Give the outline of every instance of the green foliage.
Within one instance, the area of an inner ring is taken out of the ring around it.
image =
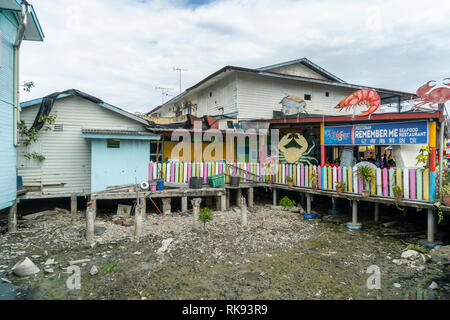
[[[289,176],[287,178],[286,176],[286,181],[289,182],[293,182],[293,178]]]
[[[414,244],[409,244],[403,251],[411,250],[415,250],[416,251],[424,254],[428,254],[429,252],[430,251],[426,248],[420,245]]]
[[[395,196],[403,195],[403,191],[401,187],[397,185],[393,186],[393,192]]]
[[[431,152],[431,148],[427,145],[428,146],[424,146],[420,149],[419,153],[416,158],[417,162],[416,165],[422,164],[425,169],[429,168],[429,163],[428,158],[429,160],[429,155]]]
[[[280,205],[284,208],[282,209],[288,210],[290,209],[296,205],[295,201],[294,201],[290,199],[286,196],[284,196],[281,200],[280,198],[279,205]]]
[[[108,274],[114,271],[120,271],[120,269],[121,269],[118,261],[115,262],[107,266],[101,268],[102,271],[106,274]]]
[[[28,128],[24,120],[20,120],[18,127],[20,136],[24,145],[28,146],[38,140],[39,133],[40,131],[33,127]],[[50,131],[53,129],[50,125],[55,123],[56,118],[56,114],[52,115],[44,115],[39,118],[38,122],[45,124],[42,129],[44,131]],[[41,161],[45,160],[45,156],[42,155],[35,152],[31,153],[26,153],[24,156],[29,159],[35,159]]]
[[[337,190],[339,188],[345,189],[346,188],[346,184],[343,182],[338,182],[336,185]]]
[[[442,196],[450,196],[450,185],[444,185],[441,190]]]
[[[368,183],[373,181],[375,179],[375,175],[371,167],[369,166],[359,166],[357,170],[357,176],[361,179],[363,180],[366,190],[367,188]]]
[[[212,221],[213,219],[213,215],[211,209],[207,208],[209,207],[205,207],[201,209],[199,215],[199,220],[204,223],[204,228],[206,227],[206,223]]]
[[[35,87],[35,85],[33,81],[28,81],[30,82],[23,82],[23,89],[24,91],[29,93],[30,91],[31,93],[31,88]]]

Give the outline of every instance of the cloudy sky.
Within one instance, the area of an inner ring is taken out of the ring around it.
[[[173,71],[173,66],[188,69],[182,76],[182,89],[194,84],[225,65],[233,65],[254,68],[298,58],[306,57],[346,81],[351,83],[414,92],[421,85],[431,79],[440,81],[450,75],[450,0],[418,1],[409,0],[393,1],[306,0],[302,1],[281,0],[273,1],[260,0],[174,1],[115,0],[29,0],[34,6],[45,35],[44,43],[26,41],[21,50],[21,81],[35,81],[36,86],[30,94],[23,93],[21,100],[25,101],[57,91],[73,88],[79,89],[132,112],[147,112],[161,103],[161,93],[156,87],[174,88],[168,94],[175,95],[179,93],[178,73]]]

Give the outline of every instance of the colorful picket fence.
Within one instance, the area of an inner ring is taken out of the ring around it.
[[[267,169],[262,163],[245,163],[239,162],[232,165],[257,175],[260,182],[266,181],[266,174],[273,174],[271,178],[273,183],[280,184],[287,184],[286,177],[292,177],[295,186],[304,187],[312,187],[313,177],[316,176],[318,189],[327,190],[336,190],[336,183],[345,182],[344,192],[361,193],[364,188],[362,180],[357,177],[355,168],[350,167],[312,166],[296,164],[275,164],[272,170]],[[429,169],[414,169],[400,168],[382,169],[372,169],[376,177],[369,186],[370,192],[373,195],[388,197],[394,197],[393,187],[398,184],[403,190],[403,198],[414,200],[433,201],[435,197],[436,182],[433,174],[430,174]],[[157,163],[149,162],[149,180],[156,179],[162,179],[167,182],[188,183],[191,177],[204,177],[204,183],[207,183],[207,177],[219,174],[226,174],[226,182],[229,183],[229,175],[240,175],[242,183],[252,181],[248,174],[239,174],[237,169],[229,168],[223,161],[211,162],[171,162]]]

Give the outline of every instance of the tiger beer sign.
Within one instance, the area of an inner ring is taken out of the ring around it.
[[[416,144],[428,144],[428,125],[427,121],[414,121],[412,122],[400,122],[388,123],[366,124],[359,124],[343,126],[332,126],[324,127],[324,145],[393,145]]]

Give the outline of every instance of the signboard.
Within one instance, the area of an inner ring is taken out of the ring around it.
[[[336,126],[324,127],[324,145],[393,145],[416,144],[428,144],[428,125],[427,121],[415,121],[411,122],[398,122],[390,123],[368,124],[359,124],[343,126]]]

